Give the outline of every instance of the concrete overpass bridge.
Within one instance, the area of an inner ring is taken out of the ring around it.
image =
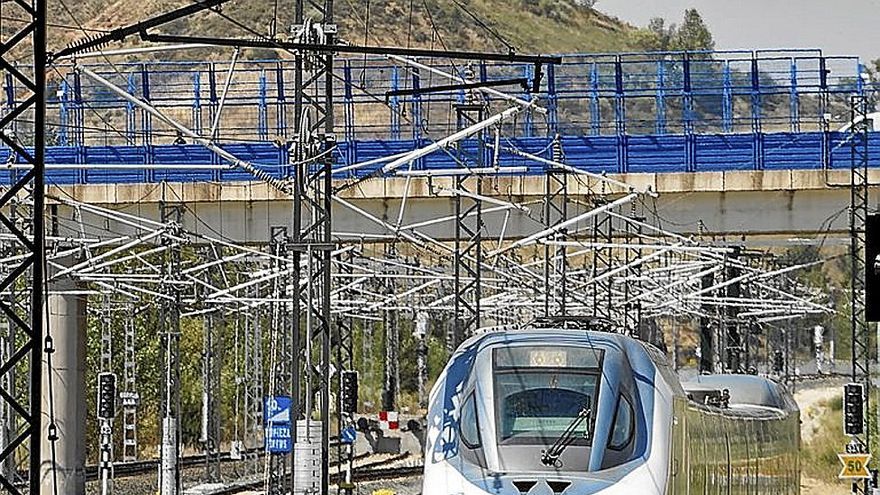
[[[849,172],[845,170],[773,170],[769,171],[745,171],[635,174],[612,176],[632,184],[650,187],[660,195],[638,205],[640,211],[676,232],[686,235],[702,235],[738,240],[745,237],[758,244],[781,238],[808,238],[820,235],[848,236]],[[160,202],[187,204],[182,222],[188,231],[208,235],[218,234],[242,244],[269,242],[271,226],[292,226],[292,199],[264,184],[255,182],[161,182],[152,184],[90,184],[53,186],[49,194],[157,219]],[[334,205],[334,232],[337,238],[370,242],[391,238],[398,220],[405,231],[409,225],[436,239],[449,240],[454,236],[452,218],[454,210],[451,178],[418,178],[408,181],[402,178],[374,179],[340,193]],[[484,204],[484,235],[491,238],[519,239],[540,229],[542,204],[546,186],[544,177],[539,176],[487,177],[483,183],[483,195],[499,201],[523,206],[516,208]],[[589,201],[597,189],[586,182],[570,185],[570,215],[575,216],[591,208]],[[128,232],[124,225],[106,225],[107,218],[89,220],[88,212],[85,216],[84,225],[97,223],[115,232]],[[72,220],[76,214],[70,206],[60,205],[58,214]],[[872,183],[880,184],[880,170],[872,170]],[[621,191],[610,191],[612,198],[621,197]],[[877,206],[879,198],[872,194],[872,205]]]

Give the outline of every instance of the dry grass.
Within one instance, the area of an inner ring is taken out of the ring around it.
[[[584,7],[577,7],[569,0],[472,0],[463,2],[470,10],[524,53],[539,52],[610,51],[634,48],[635,28],[616,19]],[[397,0],[370,3],[369,31],[365,33],[366,10],[363,0],[336,1],[336,20],[343,38],[355,43],[390,44],[439,48],[445,43],[449,48],[483,50],[507,50],[494,36],[479,26],[453,2],[446,0],[427,0],[420,2]],[[50,22],[93,29],[109,29],[131,23],[185,5],[181,0],[82,0],[75,2],[52,1],[49,6]],[[162,31],[178,34],[237,36],[249,33],[215,13],[204,12],[168,25]],[[268,33],[273,17],[275,0],[234,0],[223,6],[223,14],[261,33]],[[50,29],[50,47],[57,49],[84,36],[78,29]],[[278,33],[283,35],[294,19],[291,5],[280,2],[278,12]],[[213,50],[198,54],[198,58],[212,55]],[[131,38],[126,44],[137,45],[139,41]],[[175,55],[193,57],[192,52]],[[432,26],[432,19],[437,28],[436,34]]]

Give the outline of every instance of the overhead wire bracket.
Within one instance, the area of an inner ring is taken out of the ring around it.
[[[121,41],[130,36],[160,26],[205,10],[218,8],[230,0],[201,0],[184,7],[120,28],[114,29],[105,34],[89,37],[72,43],[57,53],[49,53],[47,58],[49,63],[59,59],[71,57],[79,53],[93,51],[111,42]]]

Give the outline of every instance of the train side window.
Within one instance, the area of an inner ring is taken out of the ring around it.
[[[481,447],[481,440],[477,415],[476,410],[476,403],[475,394],[473,392],[465,402],[463,406],[459,425],[459,429],[462,440],[467,447],[474,449]]]
[[[633,431],[633,417],[634,415],[632,406],[630,402],[624,395],[620,395],[618,400],[617,411],[609,440],[608,447],[614,450],[623,450],[629,443],[631,439]]]

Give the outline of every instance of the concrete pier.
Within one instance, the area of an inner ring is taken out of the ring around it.
[[[51,356],[51,370],[45,354],[43,360],[41,447],[41,493],[55,493],[69,495],[85,495],[85,468],[86,392],[85,380],[86,344],[86,296],[59,294],[54,292],[75,290],[78,286],[72,281],[66,279],[49,284],[50,294],[47,299],[48,316],[45,329],[52,335],[54,351]],[[49,441],[49,435],[53,416],[57,441]]]

